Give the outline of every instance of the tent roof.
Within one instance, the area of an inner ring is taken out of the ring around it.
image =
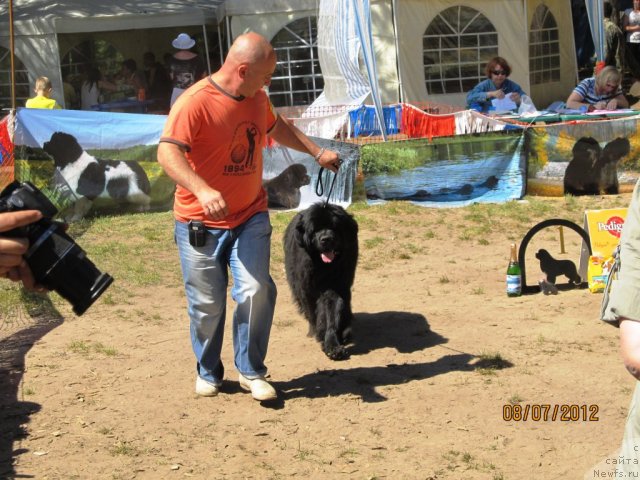
[[[69,0],[53,2],[46,0],[14,0],[13,5],[14,28],[16,34],[28,35],[36,33],[43,34],[114,30],[121,30],[175,26],[199,25],[208,21],[221,22],[224,16],[224,0],[208,0],[205,7],[196,1],[190,2],[174,0],[151,1],[145,0],[134,1],[130,0]],[[0,6],[0,18],[7,24],[9,19],[8,2],[3,2]],[[1,28],[0,36],[9,36],[8,28]]]

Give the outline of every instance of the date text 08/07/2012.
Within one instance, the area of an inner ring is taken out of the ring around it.
[[[598,413],[599,411],[599,406],[594,404],[590,405],[584,404],[513,404],[505,404],[503,407],[503,421],[524,421],[545,422],[549,421],[576,422],[580,421],[587,422],[599,421]]]

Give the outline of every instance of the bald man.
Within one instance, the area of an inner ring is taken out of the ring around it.
[[[340,162],[337,152],[323,149],[274,110],[263,87],[268,86],[276,66],[276,55],[268,40],[255,33],[248,33],[238,37],[231,47],[224,63],[219,70],[186,90],[171,109],[158,146],[158,161],[166,172],[177,184],[174,203],[175,237],[179,253],[186,293],[193,351],[197,359],[195,394],[212,397],[219,393],[224,376],[224,367],[220,355],[222,349],[229,269],[233,278],[232,297],[236,303],[233,318],[234,365],[239,374],[239,385],[259,401],[277,399],[277,392],[266,380],[267,369],[265,362],[276,297],[276,287],[269,273],[271,227],[267,205],[267,195],[262,186],[262,149],[267,135],[283,145],[311,155],[323,167],[337,173]]]

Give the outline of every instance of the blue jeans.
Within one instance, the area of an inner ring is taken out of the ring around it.
[[[187,223],[175,221],[175,239],[178,247],[188,306],[192,347],[196,357],[198,375],[209,382],[220,384],[224,376],[224,367],[220,357],[223,342],[229,269],[233,278],[232,297],[236,304],[233,319],[233,341],[235,368],[248,379],[266,375],[265,361],[277,294],[276,286],[269,273],[270,257],[270,242],[272,229],[267,212],[260,212],[235,229],[208,229],[204,247],[194,247],[189,244]]]

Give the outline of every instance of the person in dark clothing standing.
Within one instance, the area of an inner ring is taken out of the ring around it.
[[[178,50],[173,56],[170,67],[170,75],[173,87],[170,104],[172,106],[177,98],[189,87],[202,78],[205,72],[204,66],[202,61],[198,55],[190,50],[196,43],[187,33],[180,33],[172,42],[172,46]]]
[[[155,101],[155,108],[166,110],[168,109],[172,85],[171,80],[168,73],[162,64],[156,61],[155,55],[151,52],[146,52],[143,57],[145,75],[148,87],[147,94],[147,98]]]

